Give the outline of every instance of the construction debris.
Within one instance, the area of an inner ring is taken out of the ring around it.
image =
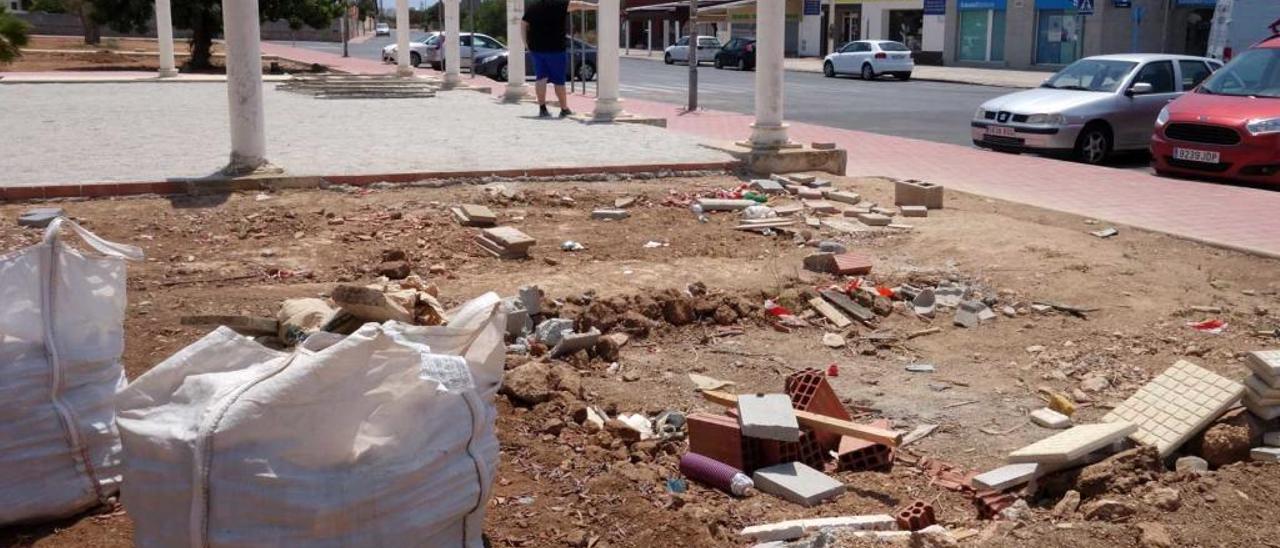
[[[630,213],[624,209],[597,209],[592,211],[591,218],[595,220],[623,220],[629,217]]]
[[[486,229],[474,239],[481,248],[495,257],[502,259],[518,259],[527,258],[529,249],[536,244],[536,240],[514,228],[505,226]]]
[[[739,421],[743,434],[754,438],[790,442],[798,441],[800,434],[799,425],[793,412],[790,398],[784,394],[755,394],[742,396],[737,399],[737,406]]]
[[[496,225],[497,221],[497,215],[489,208],[482,205],[468,204],[464,204],[450,208],[450,212],[455,219],[460,225],[470,227],[492,227]]]
[[[180,318],[180,325],[206,327],[213,327],[224,326],[244,335],[254,336],[258,335],[275,336],[279,331],[279,323],[276,319],[246,316],[226,315],[191,315]]]
[[[807,507],[812,506],[820,502],[837,497],[844,492],[844,484],[802,463],[790,462],[759,469],[754,472],[752,478],[758,490]]]
[[[19,215],[18,221],[18,225],[23,227],[42,228],[46,228],[55,218],[66,216],[65,209],[58,207],[38,207],[26,210]]]
[[[1188,361],[1181,360],[1138,390],[1134,395],[1116,407],[1101,420],[1108,422],[1120,422],[1133,425],[1136,430],[1130,435],[1136,442],[1157,446],[1162,457],[1167,456],[1225,412],[1245,392],[1242,385],[1204,369]]]
[[[944,187],[936,184],[914,180],[895,181],[895,206],[921,206],[931,209],[943,209]]]
[[[792,520],[747,527],[741,530],[739,534],[759,542],[779,541],[797,539],[814,532],[825,530],[837,531],[841,530],[856,531],[892,531],[897,529],[897,523],[892,516],[882,514],[876,515],[819,518]]]

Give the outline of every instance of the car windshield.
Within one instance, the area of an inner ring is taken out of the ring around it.
[[[1200,85],[1199,93],[1240,96],[1280,98],[1280,49],[1256,49],[1243,52],[1223,68],[1217,71]]]
[[[1047,88],[1102,92],[1114,92],[1137,65],[1137,62],[1112,60],[1083,59],[1068,66],[1053,76],[1041,86]]]
[[[424,42],[424,44],[431,45],[436,45],[442,40],[443,36],[442,34],[438,34],[427,38]]]
[[[880,50],[888,52],[902,52],[911,51],[908,47],[903,44],[896,42],[881,42],[880,45]]]

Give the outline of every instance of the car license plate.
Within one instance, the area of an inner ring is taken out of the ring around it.
[[[1217,164],[1220,160],[1220,153],[1215,151],[1208,151],[1191,149],[1175,148],[1173,154],[1175,159],[1203,163]]]
[[[896,54],[891,56],[892,59],[899,60],[904,59],[906,58],[906,54]]]
[[[1017,137],[1014,128],[1005,126],[993,126],[995,125],[986,127],[986,134],[988,135],[1002,137]]]

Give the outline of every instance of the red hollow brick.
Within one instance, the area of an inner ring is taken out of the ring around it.
[[[977,509],[979,519],[994,519],[999,512],[1010,506],[1017,501],[1017,497],[1008,491],[1004,492],[996,491],[983,491],[975,494],[974,503]]]
[[[784,387],[791,400],[794,409],[850,421],[851,417],[821,371],[810,368],[791,374],[786,378]],[[833,451],[839,447],[841,435],[829,432],[816,432],[817,439],[824,451]]]
[[[821,470],[825,468],[828,452],[818,440],[817,432],[807,428],[801,428],[799,442],[783,442],[772,440],[758,440],[760,448],[760,467],[792,462],[801,462],[817,470]]]
[[[895,520],[901,530],[912,531],[917,531],[936,524],[936,518],[932,506],[922,501],[918,500],[899,510],[895,515]]]
[[[749,474],[760,466],[758,440],[743,437],[737,420],[728,416],[703,413],[693,413],[688,416],[686,420],[690,451],[701,454],[739,469]]]
[[[849,436],[841,436],[837,452],[838,470],[843,471],[862,471],[885,470],[891,468],[894,461],[894,452],[889,446]],[[870,423],[870,426],[881,428],[890,428],[889,420],[880,419]]]

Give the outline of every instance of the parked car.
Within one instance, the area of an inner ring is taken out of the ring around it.
[[[890,74],[900,80],[909,80],[914,69],[914,62],[910,48],[900,42],[879,40],[863,40],[848,43],[826,57],[823,64],[823,74],[828,77],[833,77],[839,74],[858,74],[865,80],[871,80],[883,74]]]
[[[710,36],[698,36],[697,56],[699,63],[708,62],[713,62],[722,45],[717,38]],[[669,65],[679,62],[687,63],[689,54],[689,36],[679,38],[675,44],[667,47],[664,53],[664,62]]]
[[[985,102],[975,113],[971,126],[973,144],[980,147],[1003,151],[1070,155],[1083,162],[1097,164],[1104,162],[1113,152],[1145,150],[1149,144],[1151,127],[1160,111],[1167,103],[1199,84],[1222,64],[1218,61],[1201,57],[1160,54],[1120,54],[1084,58],[1069,65],[1045,81],[1039,88],[1012,93]]]
[[[490,36],[478,33],[461,33],[459,37],[461,68],[469,68],[472,56],[471,49],[474,41],[476,49],[475,57],[477,61],[505,49],[505,45]],[[425,53],[424,60],[435,70],[444,70],[445,66],[444,41],[444,36],[442,32],[425,43]]]
[[[391,32],[390,24],[383,22],[385,23],[377,23],[375,26],[375,36],[389,36]]]
[[[566,48],[571,48],[576,62],[571,67],[573,77],[578,80],[591,81],[596,77],[597,55],[596,47],[584,41],[570,38],[566,36]],[[475,74],[483,75],[499,81],[508,81],[509,76],[508,67],[509,51],[504,48],[500,51],[492,52],[482,59],[477,59]],[[533,61],[530,54],[526,51],[525,69],[526,77],[534,75]]]
[[[439,32],[429,32],[424,36],[410,42],[410,65],[417,67],[426,59],[427,43],[435,36],[442,34]],[[383,47],[381,56],[383,61],[387,63],[395,63],[397,59],[398,45],[394,43]]]
[[[1280,184],[1280,36],[1275,36],[1237,54],[1227,66],[1215,73],[1194,91],[1169,104],[1159,112],[1150,144],[1157,174],[1202,175],[1254,182]]]
[[[755,64],[755,48],[756,40],[752,38],[733,38],[721,47],[714,57],[714,64],[717,69],[722,69],[728,66],[735,67],[740,70],[754,70]]]

